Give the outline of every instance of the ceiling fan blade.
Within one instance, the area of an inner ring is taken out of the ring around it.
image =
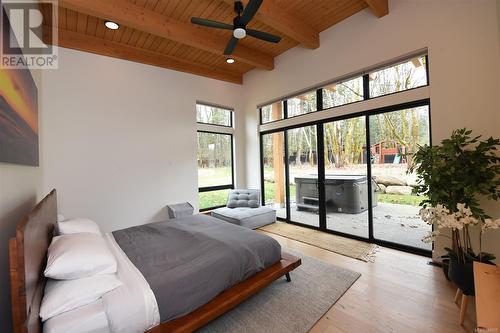
[[[233,30],[233,26],[229,24],[215,21],[202,18],[194,17],[191,18],[191,23],[203,26],[214,28],[230,30]]]
[[[233,36],[229,41],[224,51],[224,55],[231,55],[234,50],[237,44],[238,40],[238,39]]]
[[[263,0],[250,0],[244,10],[241,16],[240,22],[244,25],[247,25],[254,16],[258,10],[261,5]]]
[[[246,29],[246,33],[250,36],[269,42],[275,43],[279,43],[281,39],[281,37],[264,32],[256,30],[250,29]]]

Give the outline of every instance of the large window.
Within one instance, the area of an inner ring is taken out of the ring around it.
[[[200,210],[206,210],[225,205],[227,200],[227,196],[230,189],[234,188],[233,165],[233,141],[232,128],[224,128],[220,126],[231,127],[232,121],[232,110],[219,107],[215,107],[201,104],[197,104],[197,118],[199,122],[203,124],[203,128],[198,130],[197,136],[198,152],[197,150],[198,173],[199,199],[199,206]]]
[[[261,127],[262,171],[263,204],[276,208],[278,218],[287,222],[422,254],[430,255],[432,247],[420,239],[432,229],[418,217],[419,204],[425,197],[413,194],[413,190],[418,184],[416,176],[408,171],[413,162],[412,158],[419,146],[430,144],[430,98],[412,99],[412,94],[400,94],[398,98],[387,98],[382,96],[429,85],[427,55],[418,55],[392,65],[365,71],[356,76],[321,85],[314,91],[289,98],[275,104],[283,106],[283,119],[318,111],[315,116],[307,116],[307,122],[281,122],[279,117],[272,119],[276,124]],[[367,103],[370,99],[379,97],[380,103]],[[340,109],[345,105],[355,103],[348,108]]]
[[[313,112],[317,111],[316,90],[311,92],[302,94],[288,99],[287,102],[287,117],[293,117]]]
[[[228,127],[232,127],[232,110],[227,109],[216,106],[209,105],[203,104],[196,104],[197,118],[197,123],[216,125],[224,126]]]
[[[279,120],[284,119],[284,113],[283,102],[278,102],[262,107],[260,111],[262,119],[261,118],[261,123],[267,123]]]
[[[342,82],[330,84],[322,89],[323,101],[323,108],[325,109],[343,105],[363,100],[364,98],[363,84],[363,80],[362,76],[357,78]]]
[[[398,64],[376,71],[370,73],[369,76],[370,97],[376,97],[411,89],[427,85],[428,83],[426,64],[426,56],[419,56]]]
[[[260,107],[261,124],[266,124],[272,122],[338,107],[357,102],[400,92],[429,85],[428,64],[428,56],[425,54],[417,55],[405,59],[386,66],[375,68],[361,72],[346,79],[340,79],[319,87],[315,90],[290,96],[280,101]]]

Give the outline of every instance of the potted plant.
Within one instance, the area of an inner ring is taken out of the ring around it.
[[[422,240],[426,242],[432,242],[438,237],[448,237],[451,241],[451,247],[447,247],[447,256],[443,256],[449,260],[448,276],[467,295],[473,295],[474,290],[472,265],[474,261],[490,262],[496,258],[491,254],[483,252],[482,245],[482,237],[485,231],[500,228],[500,219],[492,220],[479,205],[479,199],[499,200],[500,194],[500,158],[497,154],[497,148],[500,144],[500,140],[491,137],[485,140],[481,140],[481,136],[472,137],[472,131],[464,128],[453,131],[451,138],[443,140],[439,146],[421,146],[415,154],[408,172],[416,172],[419,185],[414,188],[414,193],[425,195],[426,199],[421,202],[420,216],[427,223],[434,226],[434,230]],[[478,228],[479,245],[477,251],[473,247],[471,240],[471,233],[473,228]],[[446,230],[451,230],[451,236],[442,232]]]

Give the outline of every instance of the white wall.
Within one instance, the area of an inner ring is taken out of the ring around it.
[[[367,9],[334,26],[320,34],[321,47],[315,50],[295,48],[276,58],[274,71],[268,72],[254,70],[244,76],[245,95],[244,108],[246,117],[247,185],[259,187],[260,179],[256,105],[270,100],[362,69],[426,47],[429,51],[432,133],[434,144],[449,136],[453,128],[468,127],[485,136],[500,136],[500,102],[498,95],[500,84],[500,63],[496,0],[390,0],[390,15],[378,19]],[[486,249],[493,251],[500,257],[500,236],[498,232],[487,240]],[[486,205],[490,214],[500,217],[500,203]],[[441,249],[441,243],[436,246]]]
[[[196,145],[196,118],[195,107],[196,99],[236,107],[237,128],[241,126],[238,114],[238,103],[241,86],[150,66],[61,48],[59,52],[59,70],[43,72],[42,81],[44,85],[41,126],[44,132],[43,173],[44,191],[48,192],[52,188],[57,188],[60,213],[68,217],[78,216],[91,218],[98,222],[104,230],[112,230],[167,218],[165,207],[167,203],[188,201],[196,205],[198,200]],[[238,169],[237,180],[244,179],[244,168],[238,156],[236,163]],[[237,136],[236,140],[241,147],[241,138]],[[236,149],[242,154],[244,149]]]
[[[8,251],[8,239],[15,236],[15,230],[22,217],[31,210],[36,203],[40,192],[42,171],[40,167],[25,166],[5,163],[0,163],[0,268],[0,332],[11,332],[10,285]],[[38,89],[39,104],[40,106],[42,88],[40,84],[39,71],[31,71]],[[43,113],[39,106],[39,119]],[[41,139],[43,131],[39,130],[39,139]]]

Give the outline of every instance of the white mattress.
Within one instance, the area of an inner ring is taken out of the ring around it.
[[[107,233],[104,237],[117,261],[117,276],[123,285],[107,293],[100,299],[88,305],[64,313],[47,320],[44,324],[44,333],[129,333],[141,333],[160,323],[160,317],[156,300],[154,295],[146,280],[137,268],[133,265],[114,239],[111,233]]]

